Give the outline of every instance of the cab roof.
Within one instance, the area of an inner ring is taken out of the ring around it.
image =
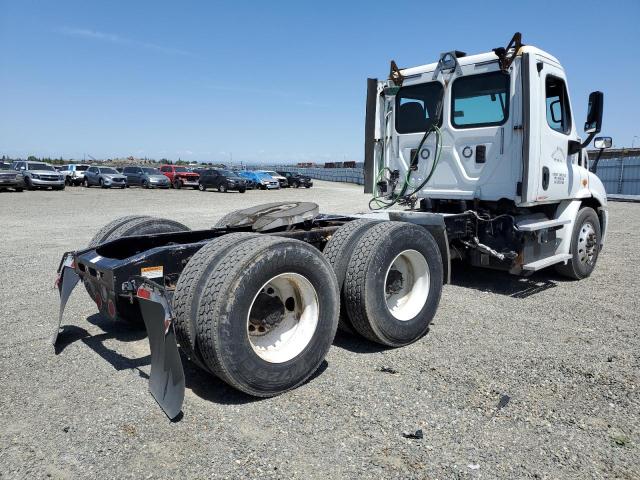
[[[498,57],[493,51],[471,55],[466,55],[456,59],[461,66],[498,61]],[[432,72],[436,70],[438,62],[437,62],[414,67],[399,69],[403,76],[408,77]],[[558,67],[562,68],[559,60],[550,54],[538,48],[527,45],[521,47],[518,53],[519,56],[525,53],[535,54],[557,64]]]

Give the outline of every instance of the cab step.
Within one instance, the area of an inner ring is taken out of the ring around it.
[[[554,219],[548,220],[530,219],[526,219],[516,223],[518,230],[524,232],[532,232],[551,228],[560,227],[570,223],[571,219]]]
[[[557,254],[552,256],[541,259],[524,265],[522,266],[522,270],[534,272],[555,264],[569,260],[572,258],[572,254]]]

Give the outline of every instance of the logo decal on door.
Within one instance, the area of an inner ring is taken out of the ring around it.
[[[564,163],[566,158],[566,157],[563,151],[560,147],[557,147],[556,149],[551,156],[554,161],[560,163]]]

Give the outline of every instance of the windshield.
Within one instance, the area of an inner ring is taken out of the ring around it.
[[[279,174],[274,171],[264,171],[262,172],[271,176],[279,176]]]
[[[44,163],[30,163],[29,166],[29,170],[38,170],[51,171],[55,171],[55,169],[51,166]]]
[[[233,172],[226,170],[221,170],[218,172],[222,175],[227,176],[235,176],[237,175]]]
[[[156,175],[161,175],[161,173],[158,169],[154,168],[142,168],[142,169],[145,174]]]
[[[85,171],[90,167],[87,165],[78,165],[75,167],[76,171]]]
[[[436,122],[436,118],[438,106],[442,98],[443,88],[441,82],[429,82],[400,88],[396,96],[396,118],[395,116],[396,129],[398,133],[411,133],[424,132]]]
[[[118,174],[118,172],[113,168],[105,167],[103,167],[99,169],[100,173],[105,174]]]
[[[258,172],[257,175],[261,180],[271,180],[272,178],[271,176],[266,173],[260,172]]]
[[[187,172],[188,170],[187,171],[186,167],[175,167],[175,172]]]

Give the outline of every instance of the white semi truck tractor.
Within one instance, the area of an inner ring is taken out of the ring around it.
[[[436,63],[399,70],[392,61],[389,79],[368,81],[365,156],[365,191],[372,194],[369,212],[358,214],[321,214],[315,204],[307,202],[272,203],[230,213],[209,229],[193,231],[177,221],[136,215],[115,219],[97,232],[88,246],[62,255],[57,280],[61,302],[52,342],[57,344],[66,302],[79,280],[104,317],[146,327],[151,351],[150,391],[170,419],[180,415],[186,383],[179,351],[195,365],[247,394],[265,397],[280,394],[304,383],[322,363],[338,328],[390,347],[401,347],[424,337],[438,308],[443,284],[449,281],[452,258],[524,276],[552,265],[563,275],[579,280],[592,274],[604,241],[608,217],[605,191],[599,179],[589,171],[585,147],[601,129],[603,93],[590,94],[584,141],[579,138],[569,96],[565,72],[556,58],[536,48],[522,45],[517,33],[507,47],[471,57],[457,51],[443,53]],[[611,138],[597,138],[600,148],[611,144]]]

